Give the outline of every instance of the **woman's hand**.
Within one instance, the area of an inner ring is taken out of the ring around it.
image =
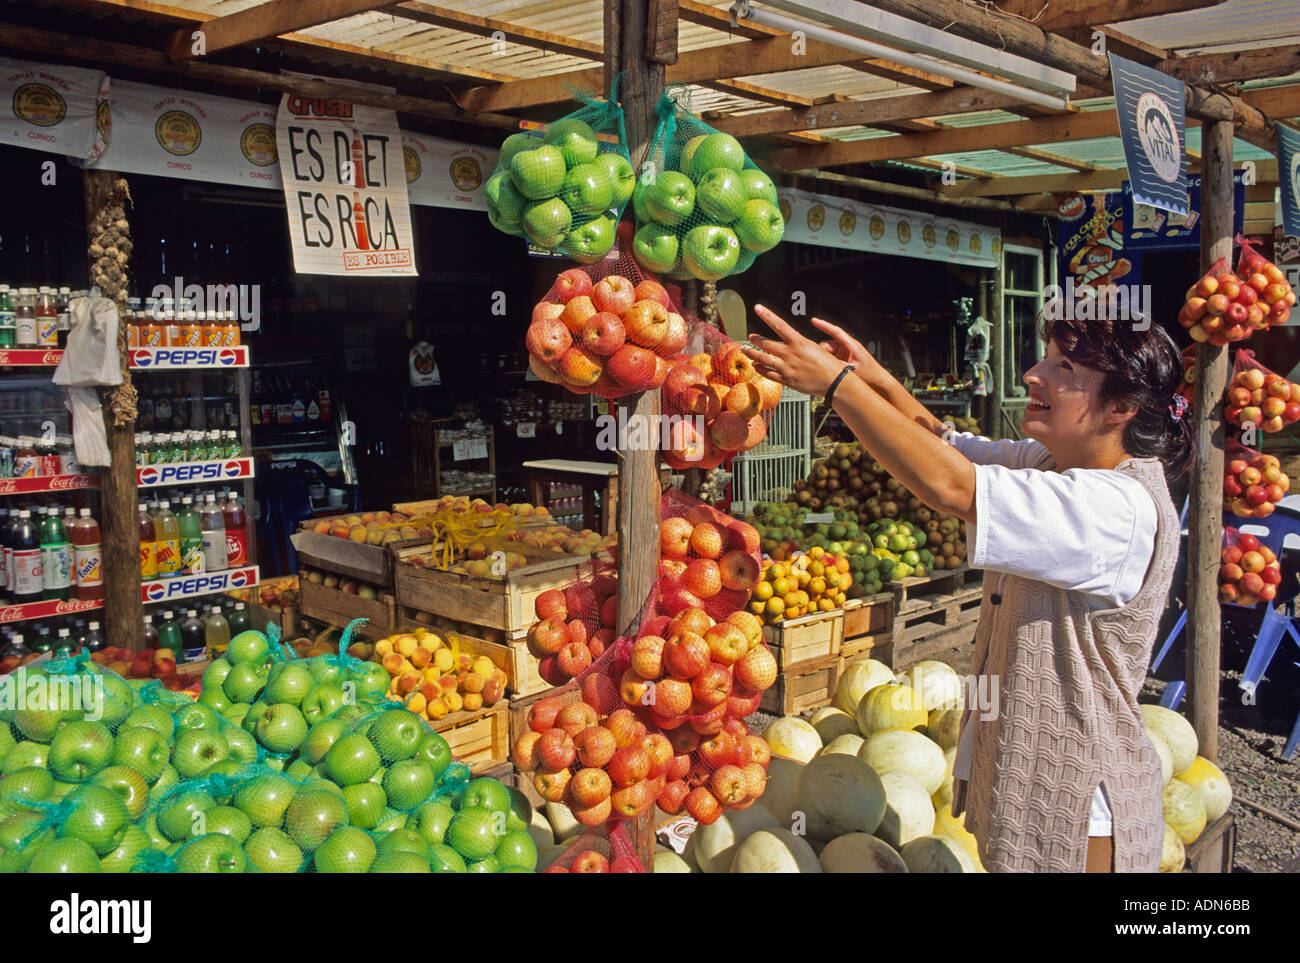
[[[812,325],[831,336],[831,340],[820,342],[820,346],[838,360],[861,366],[876,362],[873,357],[861,343],[838,326],[824,320],[814,317],[810,319]]]
[[[745,354],[755,363],[761,374],[786,386],[810,395],[823,396],[842,369],[856,342],[844,335],[847,344],[836,339],[836,348],[829,349],[801,335],[779,316],[763,306],[757,304],[754,310],[782,340],[778,341],[752,334],[749,339],[756,347],[745,350]],[[833,329],[843,335],[836,327],[822,322],[823,330]],[[841,357],[836,349],[846,355]]]

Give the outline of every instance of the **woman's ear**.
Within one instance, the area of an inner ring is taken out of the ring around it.
[[[1118,402],[1111,403],[1111,405],[1106,417],[1107,423],[1112,425],[1121,426],[1125,426],[1137,413],[1137,408]]]

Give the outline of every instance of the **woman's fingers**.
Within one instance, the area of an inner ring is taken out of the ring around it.
[[[787,343],[791,343],[802,340],[802,336],[778,315],[762,305],[756,305],[754,310],[757,315],[764,320],[773,331]]]
[[[780,380],[780,371],[781,359],[772,353],[756,348],[743,348],[744,354],[754,362],[760,373],[775,380]]]
[[[840,327],[822,319],[814,317],[810,321],[814,326],[830,335],[834,341],[844,349],[847,354],[851,356],[859,347],[855,340]]]

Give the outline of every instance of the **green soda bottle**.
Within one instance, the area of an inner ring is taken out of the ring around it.
[[[6,284],[0,284],[0,347],[11,346],[16,343],[16,312],[10,294],[10,287]]]
[[[193,507],[193,499],[189,496],[185,496],[181,499],[182,509],[176,516],[179,532],[179,546],[182,562],[182,573],[187,575],[200,574],[205,571],[205,561],[203,547],[201,516]]]
[[[232,638],[244,631],[248,631],[251,627],[250,617],[245,602],[235,602],[233,611],[227,617],[230,634]]]
[[[43,600],[68,600],[71,595],[73,560],[73,551],[58,511],[54,509],[45,514],[39,527],[42,569],[43,593]]]
[[[177,665],[182,664],[184,660],[183,648],[179,625],[175,622],[173,611],[169,609],[163,612],[163,623],[157,628],[158,640],[158,648],[163,649],[169,649],[173,652]]]

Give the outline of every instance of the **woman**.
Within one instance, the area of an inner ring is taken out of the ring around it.
[[[1182,371],[1178,349],[1158,325],[1139,332],[1131,323],[1057,321],[1043,325],[1047,356],[1023,377],[1030,393],[1020,441],[994,441],[948,430],[858,344],[837,326],[815,319],[812,323],[834,340],[820,344],[803,337],[772,312],[759,306],[756,311],[782,340],[752,336],[749,356],[766,376],[809,394],[824,396],[877,461],[926,505],[967,521],[971,565],[987,570],[972,670],[997,686],[999,705],[966,708],[954,771],[953,810],[977,839],[983,863],[989,871],[1156,871],[1163,841],[1160,763],[1146,733],[1137,702],[1171,581],[1179,546],[1179,526],[1164,477],[1182,475],[1191,457],[1191,430],[1183,399],[1174,397]]]

